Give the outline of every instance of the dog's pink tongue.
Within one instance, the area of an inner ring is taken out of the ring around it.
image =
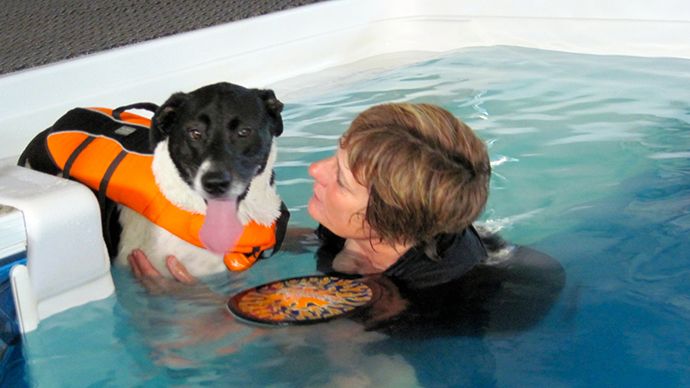
[[[236,244],[243,230],[243,226],[237,216],[237,204],[235,200],[208,200],[205,219],[199,233],[200,241],[210,250],[215,253],[224,254]]]

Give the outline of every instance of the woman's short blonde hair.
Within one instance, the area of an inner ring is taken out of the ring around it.
[[[439,106],[425,104],[391,103],[371,107],[357,116],[341,139],[341,147],[347,151],[349,166],[357,182],[368,188],[370,195],[364,218],[383,241],[388,242],[422,244],[431,257],[436,258],[435,235],[460,232],[479,217],[487,201],[491,171],[487,150],[483,141],[477,137],[471,128]]]

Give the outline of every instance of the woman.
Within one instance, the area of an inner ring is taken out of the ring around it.
[[[342,137],[335,155],[312,164],[308,171],[314,179],[314,193],[308,204],[309,214],[320,224],[316,233],[322,243],[317,253],[319,271],[328,273],[367,275],[366,279],[382,291],[381,303],[376,304],[359,318],[369,327],[405,328],[406,332],[421,319],[427,328],[430,319],[435,317],[443,331],[449,323],[453,330],[508,326],[524,320],[521,303],[534,305],[536,299],[544,301],[531,317],[538,319],[548,309],[562,287],[564,277],[561,266],[548,256],[523,247],[508,247],[494,236],[483,240],[472,225],[481,213],[487,201],[491,169],[486,147],[471,129],[443,108],[434,105],[401,103],[374,106],[359,114]],[[140,252],[133,252],[130,261],[136,277],[159,278]],[[195,281],[172,256],[167,264],[174,277],[185,284]],[[493,322],[487,322],[487,308],[496,298],[512,301],[498,304],[513,311],[501,311]],[[491,254],[487,254],[486,245],[492,248]],[[516,295],[510,290],[517,290],[523,294]]]
[[[431,283],[442,283],[459,277],[488,256],[472,225],[486,204],[491,169],[486,147],[471,129],[447,111],[437,106],[422,104],[387,104],[372,107],[360,114],[343,135],[336,155],[310,165],[309,173],[315,180],[313,197],[309,201],[308,212],[320,225],[318,233],[324,243],[322,251],[329,251],[333,254],[332,263],[323,258],[321,265],[343,273],[369,274],[380,273],[421,286]]]

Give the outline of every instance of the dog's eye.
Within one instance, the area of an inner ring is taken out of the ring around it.
[[[237,135],[239,137],[246,137],[250,135],[252,131],[252,129],[250,128],[240,128],[239,130],[238,128]]]
[[[189,135],[192,140],[198,140],[201,138],[202,134],[200,130],[196,128],[190,128],[187,130]]]

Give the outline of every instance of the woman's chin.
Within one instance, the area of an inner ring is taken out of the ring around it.
[[[316,221],[320,223],[321,223],[321,212],[319,211],[320,203],[315,197],[311,197],[309,201],[308,200],[307,210],[310,216]]]

